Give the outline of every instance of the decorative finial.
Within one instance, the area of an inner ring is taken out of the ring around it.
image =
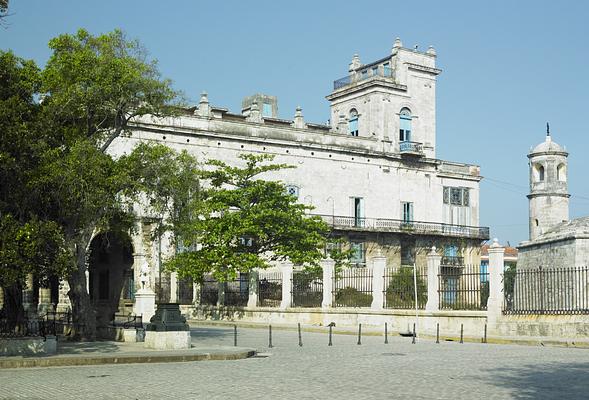
[[[548,121],[546,124],[546,130],[547,136],[550,136],[550,129]]]

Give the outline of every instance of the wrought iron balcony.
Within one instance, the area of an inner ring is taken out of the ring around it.
[[[403,154],[409,154],[421,156],[423,155],[423,147],[422,143],[410,141],[404,141],[400,142],[400,153]]]
[[[403,220],[376,218],[360,218],[343,216],[321,215],[316,215],[321,217],[327,224],[331,225],[333,229],[341,230],[364,231],[387,232],[393,232],[424,235],[429,235],[470,238],[484,240],[489,240],[489,227],[481,227],[447,224],[434,222],[412,221],[408,222]]]
[[[365,74],[360,71],[353,72],[347,76],[334,81],[334,90],[350,85],[364,81],[374,77],[393,78],[393,69],[389,68],[380,68],[376,69],[372,69],[372,68],[365,70]]]

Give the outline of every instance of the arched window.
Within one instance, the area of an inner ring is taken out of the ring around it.
[[[544,166],[536,162],[533,166],[533,177],[535,182],[543,182],[545,178],[545,171]]]
[[[411,141],[411,123],[412,119],[411,112],[408,108],[403,108],[400,113],[400,123],[399,138],[400,142]]]
[[[358,122],[359,119],[357,110],[355,109],[351,109],[349,115],[349,131],[350,135],[354,136],[358,136],[359,135]]]
[[[557,180],[562,182],[566,182],[566,165],[563,163],[562,163],[558,165],[557,170]]]

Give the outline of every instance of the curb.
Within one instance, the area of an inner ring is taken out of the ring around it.
[[[583,349],[589,349],[589,342],[585,339],[572,339],[574,338],[560,340],[549,338],[515,338],[488,336],[486,343],[493,344],[539,346],[580,348]],[[248,322],[216,321],[206,320],[189,320],[188,323],[191,327],[206,326],[231,326],[236,325],[243,328],[263,329],[267,329],[268,324]],[[333,329],[333,334],[346,335],[357,335],[357,330],[348,328]],[[440,342],[460,342],[460,336],[458,335],[439,335]],[[302,332],[322,333],[326,332],[326,327],[301,327]],[[272,325],[272,330],[277,330],[296,331],[298,327],[290,325]],[[463,342],[468,343],[483,343],[483,337],[463,336]],[[384,332],[379,332],[372,330],[362,330],[362,336],[384,336]],[[436,335],[423,334],[416,337],[429,340],[436,340]],[[401,333],[397,331],[388,331],[389,336],[397,336]]]
[[[52,367],[75,366],[83,366],[113,364],[161,363],[180,362],[205,361],[234,360],[244,359],[252,357],[256,355],[256,351],[252,349],[244,349],[243,351],[239,351],[228,353],[207,353],[185,354],[173,355],[175,354],[155,355],[133,355],[74,357],[53,357],[17,359],[12,360],[10,359],[0,360],[0,369],[17,368]]]

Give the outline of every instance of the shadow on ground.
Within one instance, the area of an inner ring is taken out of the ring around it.
[[[581,363],[559,363],[527,365],[516,368],[489,369],[486,379],[490,384],[511,390],[514,398],[523,399],[554,399],[558,398],[579,399],[586,399],[589,395],[589,362]]]
[[[190,330],[192,339],[205,338],[219,338],[228,337],[233,335],[233,329],[204,328],[198,328],[191,327]]]
[[[115,343],[107,341],[83,342],[78,342],[58,341],[58,354],[76,354],[99,353],[111,353],[120,352],[120,348]]]

